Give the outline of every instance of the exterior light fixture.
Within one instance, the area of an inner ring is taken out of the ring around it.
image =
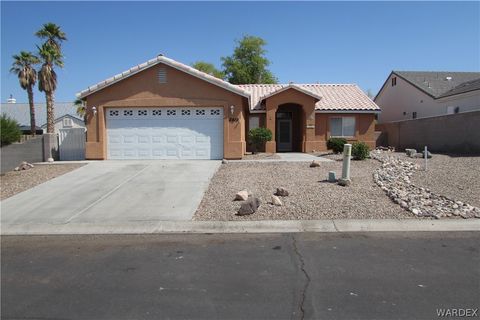
[[[94,107],[92,107],[92,111],[95,116],[97,113],[97,109],[94,105]]]
[[[233,116],[234,115],[235,107],[236,106],[231,105],[230,108],[230,115]]]

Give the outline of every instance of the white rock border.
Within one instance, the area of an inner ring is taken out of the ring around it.
[[[414,185],[411,181],[411,177],[419,167],[418,165],[408,161],[404,161],[394,156],[389,155],[389,151],[377,150],[373,150],[370,154],[371,158],[381,162],[382,166],[374,171],[373,175],[373,179],[376,184],[385,191],[388,197],[403,208],[419,217],[433,217],[438,219],[444,217],[459,216],[463,218],[480,218],[480,208],[440,195],[435,194],[429,189]]]

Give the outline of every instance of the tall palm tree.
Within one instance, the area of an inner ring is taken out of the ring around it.
[[[84,104],[83,100],[77,98],[74,102],[74,106],[78,107],[77,108],[76,111],[77,115],[83,118],[86,123],[86,108]]]
[[[46,39],[46,43],[48,43],[60,51],[61,45],[62,42],[67,40],[66,35],[61,29],[62,28],[54,23],[48,22],[50,23],[45,23],[40,30],[35,33],[35,35],[41,39]]]
[[[30,111],[30,120],[31,134],[34,135],[36,134],[36,126],[35,113],[33,92],[33,88],[36,83],[37,79],[37,72],[33,66],[37,64],[41,61],[32,52],[22,51],[20,53],[12,56],[13,62],[9,72],[16,74],[18,77],[21,88],[27,91],[29,103]]]
[[[46,41],[41,47],[37,46],[41,62],[42,63],[41,68],[38,73],[39,79],[39,90],[44,93],[45,91],[47,111],[47,133],[54,133],[54,94],[57,87],[57,76],[53,66],[63,68],[63,57],[60,51],[55,47]]]

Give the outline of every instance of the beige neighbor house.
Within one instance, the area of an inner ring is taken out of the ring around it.
[[[392,71],[373,101],[381,107],[382,111],[378,118],[378,123],[383,123],[388,122],[430,117],[479,110],[480,110],[480,72],[443,72],[403,71]]]
[[[234,85],[159,54],[155,58],[81,91],[77,96],[87,104],[87,128],[86,159],[241,159],[247,151],[247,134],[249,129],[260,126],[269,128],[275,138],[266,144],[266,152],[310,152],[326,150],[326,141],[333,136],[344,137],[351,141],[363,141],[373,148],[375,144],[374,117],[381,109],[354,84],[276,84]]]

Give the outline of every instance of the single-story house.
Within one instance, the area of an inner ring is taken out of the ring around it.
[[[480,72],[452,72],[446,71],[442,72],[432,71],[392,71],[384,83],[374,100],[381,108],[383,112],[379,115],[378,123],[424,118],[458,113],[472,111],[480,110]]]
[[[85,128],[84,120],[76,114],[76,107],[73,102],[59,102],[54,104],[55,124],[55,133],[59,133],[59,129],[66,128]],[[21,130],[26,134],[30,132],[30,107],[28,103],[2,103],[0,107],[0,113],[4,113],[18,122]],[[35,114],[37,130],[37,134],[46,132],[47,124],[46,125],[47,118],[46,107],[46,103],[35,103]]]
[[[247,151],[247,137],[249,129],[260,126],[270,128],[274,138],[266,144],[266,152],[310,152],[326,150],[326,142],[331,137],[344,137],[349,141],[362,141],[375,148],[374,122],[376,114],[381,110],[356,84],[262,84],[234,85],[159,54],[155,58],[81,91],[77,96],[85,102],[87,113],[87,128],[86,159],[241,159]]]

